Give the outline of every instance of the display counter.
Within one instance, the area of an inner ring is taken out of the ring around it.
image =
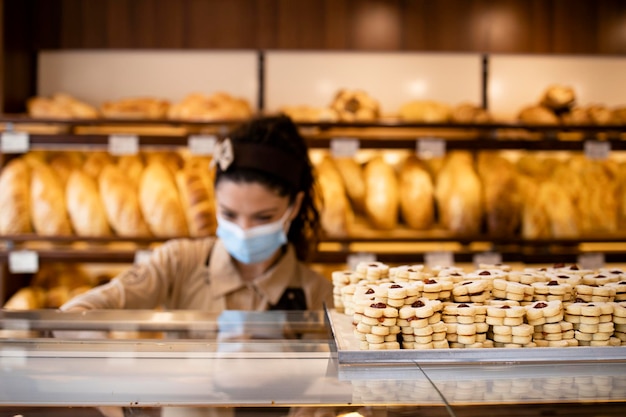
[[[613,357],[580,360],[542,361],[541,355],[544,348],[536,349],[537,361],[490,362],[486,360],[443,364],[420,362],[420,352],[416,350],[414,361],[339,364],[336,344],[325,312],[268,312],[262,313],[227,311],[218,316],[197,311],[93,311],[81,313],[65,313],[49,310],[18,312],[0,311],[0,414],[5,415],[8,410],[106,406],[150,408],[175,406],[196,407],[268,407],[280,415],[287,415],[288,407],[367,407],[385,415],[412,415],[406,411],[428,408],[438,415],[461,415],[473,407],[531,407],[563,405],[578,407],[593,404],[597,412],[606,408],[603,415],[626,410],[626,360]]]

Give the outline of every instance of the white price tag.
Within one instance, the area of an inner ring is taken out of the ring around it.
[[[127,134],[116,134],[109,136],[108,150],[110,154],[115,155],[136,155],[139,151],[139,139],[137,135]]]
[[[603,253],[583,253],[578,256],[577,263],[582,269],[595,270],[605,267],[605,257]]]
[[[191,135],[188,139],[188,145],[190,153],[194,155],[207,156],[213,156],[215,146],[217,142],[217,137],[214,135]]]
[[[137,264],[147,263],[152,255],[152,251],[150,250],[137,250],[135,254],[134,263]]]
[[[436,138],[423,138],[417,140],[417,154],[419,158],[425,159],[440,158],[445,156],[446,152],[446,141],[442,139]]]
[[[478,253],[473,256],[473,262],[476,268],[480,268],[480,265],[496,265],[502,263],[502,257],[500,253],[492,252],[485,252],[481,253]]]
[[[34,273],[38,272],[39,266],[38,257],[38,253],[34,251],[28,250],[19,250],[17,251],[13,251],[9,253],[8,263],[9,271],[12,273]]]
[[[347,260],[348,269],[352,271],[356,270],[358,264],[362,262],[368,263],[371,262],[376,262],[377,258],[375,254],[366,252],[359,252],[361,253],[356,253],[348,255]]]
[[[429,252],[424,254],[425,262],[426,266],[431,269],[435,267],[450,267],[454,265],[454,257],[452,252],[446,251],[440,251],[436,252]]]
[[[359,139],[353,138],[336,138],[331,140],[330,147],[331,155],[338,158],[345,157],[355,157],[360,147],[360,143]]]
[[[593,140],[587,140],[584,144],[584,151],[585,155],[588,159],[595,160],[605,160],[609,157],[611,150],[611,146],[610,142],[601,141]]]
[[[12,131],[8,132],[2,132],[0,139],[0,151],[3,153],[26,153],[29,149],[29,134],[25,132],[19,132]]]

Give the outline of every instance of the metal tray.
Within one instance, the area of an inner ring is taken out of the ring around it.
[[[543,347],[531,348],[485,348],[417,350],[403,349],[374,351],[360,350],[356,339],[353,334],[353,327],[350,317],[333,309],[326,308],[326,313],[333,335],[339,364],[388,364],[397,363],[440,364],[503,363],[584,362],[605,362],[626,361],[626,346],[612,347],[589,347],[585,346],[562,348]]]

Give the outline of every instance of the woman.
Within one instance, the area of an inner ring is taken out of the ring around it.
[[[183,239],[171,240],[155,250],[149,260],[122,273],[110,282],[70,300],[60,308],[66,311],[94,309],[189,309],[219,312],[226,310],[315,310],[332,304],[332,285],[328,280],[305,266],[304,262],[314,247],[319,229],[319,214],[315,206],[315,189],[313,171],[305,142],[289,118],[281,116],[254,120],[236,129],[229,137],[218,144],[214,157],[216,165],[215,192],[218,236],[194,240]]]

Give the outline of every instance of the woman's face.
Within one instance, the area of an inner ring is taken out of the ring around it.
[[[248,229],[257,226],[277,221],[282,218],[289,206],[289,197],[280,195],[265,186],[255,182],[236,182],[228,180],[222,180],[217,185],[215,192],[217,207],[217,216],[236,224],[243,229]],[[288,222],[296,217],[300,207],[302,196],[298,195],[294,203],[294,207],[289,216]]]

